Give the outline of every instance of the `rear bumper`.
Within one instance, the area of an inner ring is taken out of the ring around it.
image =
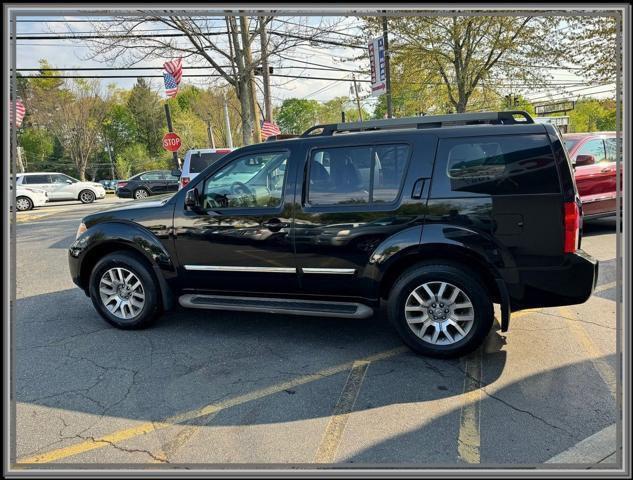
[[[561,266],[542,268],[519,269],[520,288],[509,286],[511,306],[513,311],[528,308],[550,307],[579,304],[586,302],[592,294],[595,288],[598,276],[599,262],[582,250],[578,250],[574,253],[566,256]]]
[[[132,191],[127,189],[116,189],[115,192],[116,196],[120,198],[132,198]]]

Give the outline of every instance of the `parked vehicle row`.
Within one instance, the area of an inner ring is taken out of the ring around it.
[[[365,318],[386,301],[389,319],[406,344],[419,353],[441,357],[458,356],[478,347],[493,324],[493,303],[500,304],[502,331],[507,330],[512,310],[584,303],[593,292],[599,263],[581,249],[583,209],[574,180],[572,166],[557,128],[535,123],[526,112],[488,112],[323,125],[310,129],[299,138],[254,144],[229,153],[202,171],[173,196],[85,216],[68,253],[72,279],[89,296],[102,318],[122,329],[143,328],[176,304],[196,309],[253,311],[308,315]]]
[[[78,180],[65,174],[53,172],[31,172],[29,173],[21,173],[16,175],[16,185],[32,189],[43,190],[47,192],[49,201],[78,200],[84,203],[91,203],[98,199],[104,199],[106,194],[104,187],[99,183],[86,181],[84,182]]]

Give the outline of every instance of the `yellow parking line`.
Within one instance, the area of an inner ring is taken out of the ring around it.
[[[465,358],[465,372],[464,385],[462,399],[463,402],[460,414],[460,424],[458,438],[458,453],[459,459],[466,463],[475,464],[480,464],[480,408],[482,393],[481,385],[482,377],[482,364],[483,348],[481,347]]]
[[[574,320],[574,313],[569,307],[560,307],[559,309],[561,316],[565,317],[567,324],[569,328],[576,338],[579,344],[586,350],[595,369],[601,377],[604,382],[607,386],[613,398],[616,398],[616,374],[612,367],[603,359],[604,355],[590,338],[585,329],[580,323]]]
[[[353,365],[347,380],[327,425],[320,445],[314,457],[314,463],[333,463],[345,429],[350,414],[353,408],[362,385],[367,370],[370,362],[366,361],[356,361]]]
[[[17,464],[35,464],[51,462],[89,451],[105,447],[112,443],[116,443],[136,437],[191,420],[196,419],[236,406],[315,381],[346,371],[353,366],[353,361],[327,368],[316,373],[307,375],[229,399],[222,402],[214,403],[167,418],[157,422],[147,422],[100,437],[93,440],[92,439],[62,448],[17,460]],[[382,360],[404,352],[409,349],[403,346],[382,352],[362,359],[367,362]]]

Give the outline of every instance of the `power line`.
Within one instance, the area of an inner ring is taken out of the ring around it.
[[[99,79],[150,78],[163,78],[163,75],[102,75],[98,76],[94,75],[71,75],[49,76],[43,76],[31,75],[22,77],[22,78],[53,79]],[[287,78],[310,80],[341,81],[352,81],[351,79],[343,78],[321,77],[296,75],[276,74],[271,74],[272,77]],[[221,77],[221,74],[183,74],[183,77]],[[371,80],[366,80],[356,79],[357,82],[371,83]]]
[[[143,66],[139,67],[71,67],[49,68],[38,68],[34,67],[24,68],[18,68],[15,70],[22,72],[38,72],[91,71],[124,71],[147,70],[160,70],[164,67],[158,66],[153,67],[147,66]],[[296,66],[290,65],[283,65],[279,66],[274,66],[275,69],[300,69],[309,70],[332,71],[363,73],[367,74],[367,72],[350,70],[333,67],[321,66],[323,68],[315,67]],[[211,66],[185,66],[184,70],[193,69],[215,69]],[[219,68],[231,68],[231,65],[223,65]],[[54,78],[54,75],[49,76]]]

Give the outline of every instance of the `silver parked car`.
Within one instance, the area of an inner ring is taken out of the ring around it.
[[[91,203],[98,199],[103,199],[106,195],[103,185],[95,182],[82,182],[65,174],[53,172],[34,172],[32,173],[23,173],[16,176],[16,184],[21,187],[41,189],[46,191],[48,195],[49,201],[72,200],[78,200],[84,203]]]

